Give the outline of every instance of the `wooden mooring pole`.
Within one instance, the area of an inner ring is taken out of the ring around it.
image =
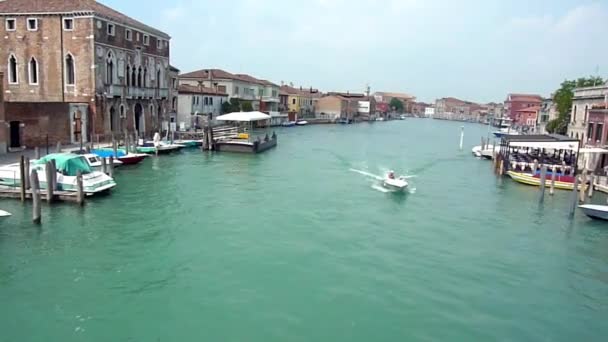
[[[545,193],[546,189],[546,181],[547,171],[547,167],[548,166],[544,165],[541,167],[540,190],[540,197],[539,202],[544,202]]]
[[[550,195],[553,196],[555,192],[556,173],[557,170],[555,166],[552,169],[551,183],[550,188]]]
[[[578,195],[579,177],[575,175],[575,180],[573,189],[572,194],[571,200],[570,217],[574,217],[576,208],[578,203]]]
[[[594,193],[594,187],[595,177],[592,173],[589,177],[589,183],[588,198],[590,199],[593,197]]]
[[[20,161],[20,197],[22,202],[25,202],[26,196],[26,183],[25,179],[27,175],[25,173],[25,157],[21,154]]]
[[[40,187],[37,170],[32,170],[30,175],[31,193],[33,204],[33,221],[36,225],[41,223],[41,214],[40,191]]]
[[[103,157],[101,158],[102,164],[102,171],[104,174],[108,174],[107,166],[107,162],[105,157]]]
[[[46,184],[47,182],[46,188],[47,202],[50,203],[53,201],[54,191],[54,184],[53,165],[50,161],[46,163],[46,169],[45,167],[46,175]]]
[[[56,149],[56,153],[61,153],[62,147],[60,140],[58,143],[57,141]]]
[[[581,184],[580,197],[580,201],[581,203],[585,203],[586,199],[586,194],[587,174],[587,169],[584,169],[581,176]]]
[[[40,149],[39,147],[35,147],[35,159],[38,160],[40,159]]]
[[[108,171],[108,175],[112,178],[113,178],[114,172],[114,156],[110,156],[109,159]]]
[[[82,206],[84,203],[84,193],[83,182],[82,173],[79,169],[79,171],[77,171],[77,200],[78,204]]]

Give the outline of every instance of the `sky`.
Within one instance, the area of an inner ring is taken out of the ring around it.
[[[598,74],[604,77],[608,76],[608,0],[376,0],[140,0],[100,0],[105,4],[171,35],[171,63],[183,72],[209,68],[220,68],[233,73],[246,73],[259,78],[329,91],[363,92],[368,84],[373,91],[405,92],[414,95],[421,101],[432,102],[438,98],[450,96],[477,102],[504,101],[508,93],[532,93],[549,96],[563,80]]]

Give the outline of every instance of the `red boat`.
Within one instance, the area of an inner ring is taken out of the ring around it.
[[[134,165],[138,164],[148,157],[148,155],[146,154],[131,154],[131,153],[121,157],[118,157],[118,160],[122,162],[124,166],[125,165]]]

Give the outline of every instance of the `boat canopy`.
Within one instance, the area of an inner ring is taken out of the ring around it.
[[[579,152],[581,153],[590,154],[608,154],[608,150],[607,149],[597,148],[581,148]]]
[[[56,165],[57,170],[65,175],[70,176],[76,176],[78,171],[80,171],[84,174],[88,174],[92,172],[92,170],[87,162],[84,157],[80,155],[70,154],[50,154],[38,160],[35,164],[40,165],[46,164],[48,162],[54,160]]]
[[[251,112],[239,112],[231,113],[216,117],[216,121],[224,121],[245,122],[249,122],[269,120],[272,119],[270,115],[257,111]]]
[[[547,135],[507,135],[503,136],[502,143],[503,146],[507,146],[511,148],[521,148],[544,149],[578,151],[580,147],[580,141],[575,139],[560,135],[549,134]]]

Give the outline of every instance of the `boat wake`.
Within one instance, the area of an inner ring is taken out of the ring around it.
[[[369,178],[370,179],[383,182],[384,177],[365,171],[351,168],[350,171],[356,173],[360,174]],[[376,182],[374,182],[371,187],[373,189],[380,192],[385,193],[395,193],[400,192],[394,190],[388,189],[381,184]],[[406,193],[412,194],[416,194],[416,188],[410,187],[406,189]],[[406,180],[407,179],[415,178],[417,176],[405,176]]]

